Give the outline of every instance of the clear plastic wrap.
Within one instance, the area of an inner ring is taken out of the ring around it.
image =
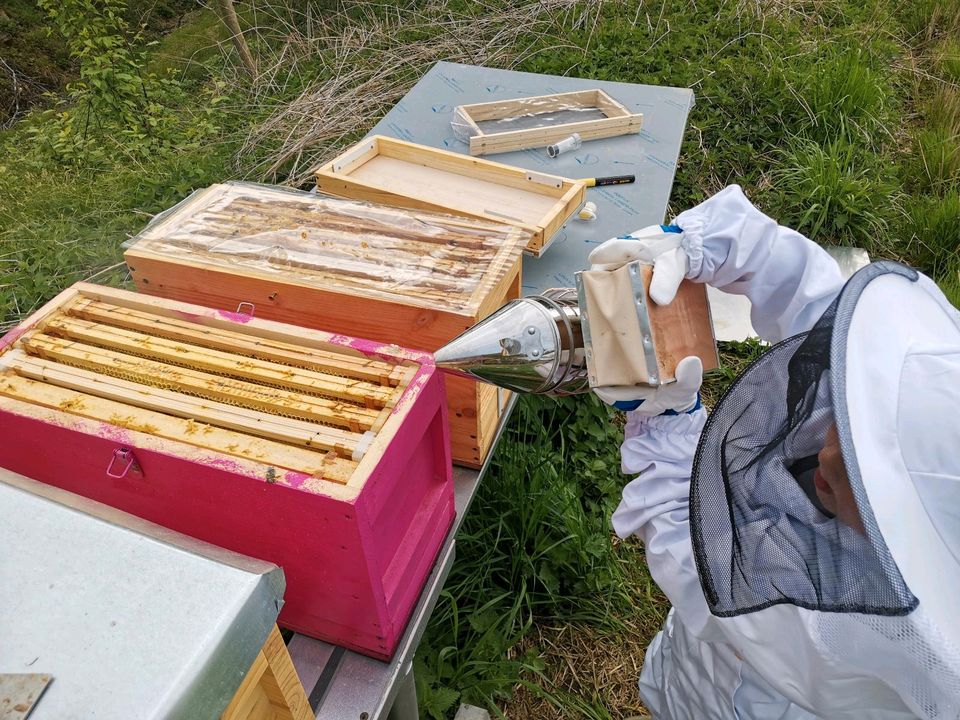
[[[455,137],[468,143],[470,138],[480,134],[486,135],[523,130],[545,128],[593,120],[602,120],[607,117],[600,108],[571,105],[558,106],[546,103],[541,104],[536,102],[537,98],[531,98],[522,102],[523,112],[494,119],[472,121],[462,105],[455,109],[451,123]]]
[[[459,310],[473,308],[517,263],[531,235],[505,224],[345,200],[274,186],[235,182],[215,185],[195,193],[157,217],[126,246],[134,251],[236,272],[283,274],[284,280],[314,287],[354,289],[364,294],[395,299],[401,295],[407,304]]]
[[[458,106],[454,111],[451,126],[455,136],[470,145],[470,154],[479,155],[549,145],[577,133],[587,140],[639,132],[643,116],[632,112],[601,90],[591,90],[512,99]]]

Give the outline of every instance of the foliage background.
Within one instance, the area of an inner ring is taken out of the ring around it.
[[[260,72],[246,76],[213,9],[193,0],[64,0],[39,4],[10,0],[0,14],[0,169],[0,322],[8,328],[61,289],[82,277],[119,285],[127,281],[118,244],[140,230],[150,217],[204,185],[232,178],[301,184],[309,167],[365,133],[432,63],[442,59],[609,80],[692,87],[697,99],[686,133],[671,201],[671,214],[699,202],[728,183],[738,182],[764,211],[822,243],[854,245],[916,265],[936,278],[955,304],[960,296],[960,0],[540,0],[398,0],[393,2],[250,0],[236,4]],[[623,717],[641,713],[635,685],[643,650],[668,608],[646,572],[640,545],[612,539],[608,518],[625,480],[619,473],[620,419],[596,401],[527,398],[520,404],[458,540],[458,559],[416,659],[421,711],[430,718],[450,718],[461,701],[520,717]],[[750,343],[723,346],[724,367],[706,380],[707,399],[713,399],[760,347]]]

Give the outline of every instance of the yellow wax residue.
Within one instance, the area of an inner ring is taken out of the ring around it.
[[[59,405],[60,409],[67,412],[74,411],[78,412],[84,410],[85,406],[81,398],[75,398],[62,401]]]
[[[152,424],[140,422],[138,419],[130,415],[125,416],[117,414],[112,414],[108,420],[109,423],[132,431],[142,432],[148,434],[157,434],[158,428]]]

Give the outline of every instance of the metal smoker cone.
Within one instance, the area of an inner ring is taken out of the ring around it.
[[[462,334],[435,353],[436,364],[444,369],[456,371],[504,388],[525,393],[570,394],[587,390],[585,372],[580,372],[583,354],[582,343],[579,339],[579,313],[574,296],[572,303],[545,296],[532,296],[513,301]]]

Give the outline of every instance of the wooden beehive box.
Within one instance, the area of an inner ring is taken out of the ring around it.
[[[110,505],[182,533],[283,567],[288,592],[279,622],[283,626],[382,658],[390,657],[454,516],[453,495],[442,384],[428,355],[383,345],[82,283],[62,293],[0,341],[0,429],[7,440],[0,444],[0,466]]]
[[[537,172],[383,136],[373,136],[362,141],[315,171],[318,189],[332,195],[396,206],[444,212],[514,225],[531,233],[526,249],[537,257],[544,252],[555,234],[583,203],[586,186],[585,182]]]
[[[507,225],[373,205],[266,186],[237,183],[218,185],[199,191],[147,228],[124,255],[138,290],[145,293],[232,310],[239,308],[253,315],[433,352],[520,293],[521,255],[528,235]],[[448,375],[446,385],[454,462],[475,467],[481,464],[491,446],[505,397],[491,386]]]
[[[641,132],[643,115],[629,110],[600,89],[588,90],[503,100],[458,106],[455,111],[454,129],[457,135],[468,141],[470,155],[482,155],[541,147],[563,140],[575,132],[585,141]]]

